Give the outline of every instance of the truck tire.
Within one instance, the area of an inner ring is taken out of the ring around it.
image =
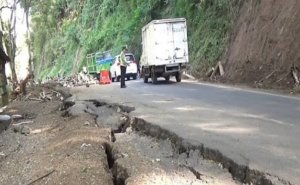
[[[175,77],[176,77],[176,81],[179,82],[181,82],[182,77],[182,73],[180,72],[178,72]]]
[[[147,78],[144,74],[143,79],[144,83],[148,83],[148,76]]]
[[[165,77],[165,79],[168,83],[170,79],[170,75],[169,75]]]
[[[115,78],[113,76],[112,78],[112,73],[110,71],[110,76],[111,82],[114,82]]]
[[[133,74],[132,76],[135,81],[137,78],[137,74]]]
[[[153,69],[152,69],[151,73],[152,71],[151,76],[152,82],[153,84],[157,84],[157,76]]]

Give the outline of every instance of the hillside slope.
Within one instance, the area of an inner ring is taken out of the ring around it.
[[[143,1],[133,0],[128,1],[122,0],[76,0],[72,1],[68,0],[46,0],[33,3],[31,12],[33,23],[33,36],[34,60],[36,76],[43,79],[47,76],[55,76],[59,74],[69,75],[78,71],[80,67],[85,61],[85,56],[89,53],[112,49],[114,54],[118,53],[123,45],[128,45],[130,51],[134,52],[139,57],[141,54],[141,31],[142,27],[152,20],[156,19],[182,17],[187,18],[190,56],[193,72],[198,76],[205,72],[208,67],[214,65],[217,60],[223,55],[230,31],[234,22],[234,17],[239,8],[240,0],[198,0],[194,1],[178,0],[174,1],[158,0]]]
[[[291,74],[291,68],[294,66],[300,68],[300,0],[262,0],[260,1],[246,1],[243,5],[238,19],[232,35],[227,54],[225,58],[226,62],[226,80],[231,82],[244,83],[256,86],[269,88],[274,87],[279,88],[294,87],[294,80]]]
[[[204,77],[206,72],[221,59],[225,64],[225,76],[222,80],[232,83],[242,83],[258,87],[271,88],[275,87],[288,88],[294,87],[294,80],[291,74],[291,68],[300,69],[300,18],[300,2],[296,0],[253,0],[249,1],[235,0],[178,0],[174,1],[158,0],[143,1],[133,0],[128,1],[122,0],[59,0],[55,1],[45,0],[41,2],[33,2],[31,11],[33,26],[32,42],[33,48],[35,71],[37,77],[44,78],[48,76],[69,75],[76,73],[85,62],[86,55],[95,51],[113,50],[113,54],[117,54],[123,45],[128,45],[130,51],[136,54],[138,58],[141,54],[141,28],[153,19],[182,17],[187,18],[190,61],[189,72],[198,78]]]

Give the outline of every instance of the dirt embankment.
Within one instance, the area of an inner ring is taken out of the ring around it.
[[[292,88],[295,83],[291,70],[294,67],[300,75],[300,51],[300,1],[298,0],[253,0],[249,1],[244,1],[240,14],[233,32],[227,53],[225,58],[226,64],[226,74],[225,78],[228,82],[235,83],[246,83],[255,87],[274,88]]]

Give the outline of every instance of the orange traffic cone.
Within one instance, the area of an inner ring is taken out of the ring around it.
[[[100,74],[100,84],[110,84],[111,82],[109,73],[111,73],[107,70],[103,70],[105,71],[101,71]]]

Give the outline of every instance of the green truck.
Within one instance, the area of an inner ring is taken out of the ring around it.
[[[100,72],[104,70],[110,70],[110,66],[111,66],[113,62],[115,57],[112,56],[111,51],[110,49],[109,51],[99,52],[88,54],[86,57],[86,63],[87,69],[89,74],[99,77]]]

